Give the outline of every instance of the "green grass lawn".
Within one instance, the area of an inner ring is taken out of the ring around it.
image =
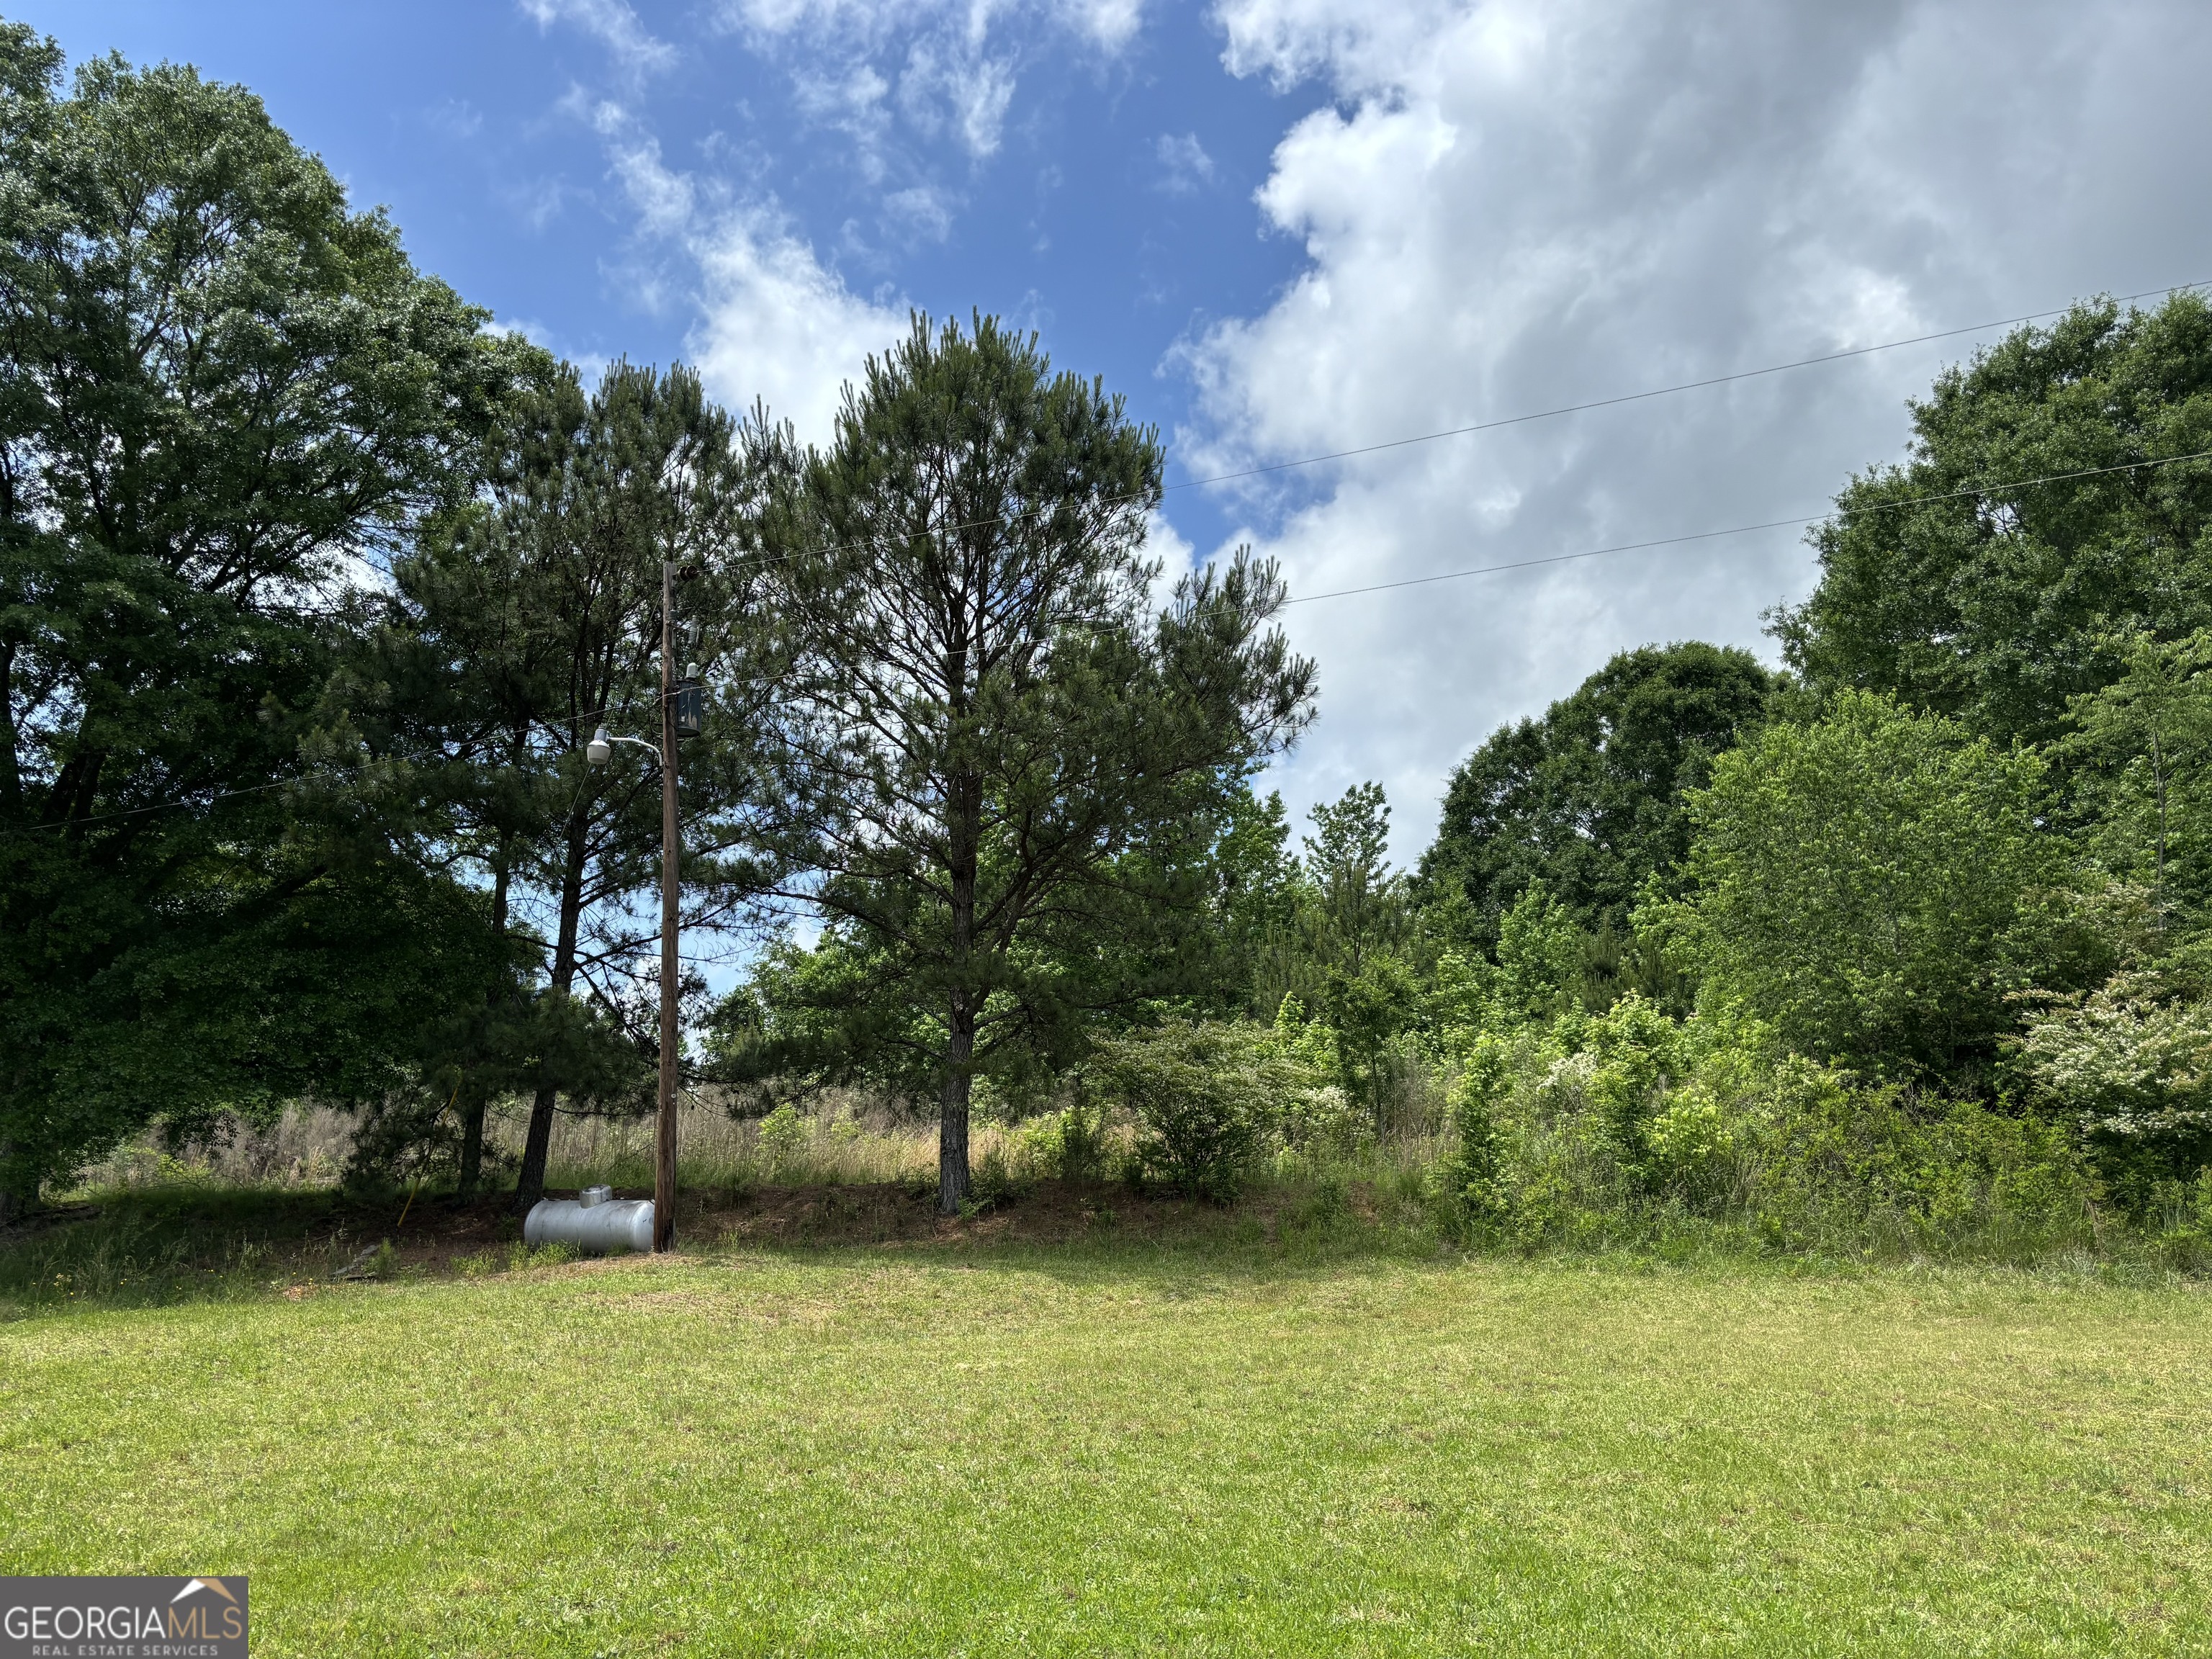
[[[896,1653],[2191,1653],[2212,1650],[2212,1310],[2196,1289],[2134,1289],[1970,1270],[1798,1277],[1776,1270],[1368,1260],[1303,1267],[1217,1249],[1097,1247],[730,1252],[327,1289],[304,1297],[37,1314],[0,1328],[0,1571],[250,1572],[258,1655]]]

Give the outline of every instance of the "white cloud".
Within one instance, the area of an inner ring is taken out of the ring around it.
[[[653,37],[625,0],[518,0],[521,9],[545,30],[560,21],[572,24],[601,41],[617,68],[633,82],[673,66],[680,55],[673,46]]]
[[[865,174],[879,175],[888,170],[889,129],[884,119],[886,93],[912,131],[926,140],[949,136],[975,161],[996,154],[1016,87],[1021,56],[1039,37],[1071,36],[1109,59],[1121,54],[1142,27],[1143,0],[726,0],[717,15],[721,27],[741,37],[758,53],[786,58],[803,108],[856,138]],[[860,90],[869,94],[864,102],[823,94]]]
[[[1006,115],[1015,89],[1014,67],[1010,58],[988,55],[976,41],[946,35],[925,36],[911,43],[897,83],[899,107],[916,131],[931,138],[945,131],[956,136],[969,155],[980,160],[993,155],[999,147]]]
[[[2212,48],[2212,11],[2157,0],[2096,6],[1949,0],[1814,8],[1707,0],[1225,0],[1218,11],[1232,73],[1323,84],[1334,100],[1287,131],[1257,201],[1266,226],[1303,244],[1307,268],[1261,313],[1214,327],[1176,354],[1197,388],[1200,415],[1181,447],[1205,472],[1323,453],[2061,303],[2078,295],[2212,276],[2212,229],[2180,209],[2211,184],[2190,71]],[[1817,510],[1854,467],[1899,455],[1907,430],[1902,401],[1968,346],[1953,343],[1400,450],[1239,486],[1255,538],[1307,593]],[[1635,555],[1291,609],[1287,626],[1322,664],[1323,719],[1284,781],[1300,806],[1371,776],[1390,787],[1401,858],[1425,844],[1448,769],[1495,726],[1567,692],[1612,651],[1649,641],[1699,636],[1761,647],[1760,610],[1809,586],[1811,561],[1790,532],[1698,550]]]
[[[904,333],[908,317],[903,302],[877,303],[853,295],[771,201],[739,198],[724,180],[672,167],[642,120],[622,103],[576,93],[563,102],[566,112],[592,126],[603,141],[609,167],[635,216],[636,234],[611,264],[609,276],[630,303],[657,313],[687,307],[696,314],[685,346],[713,397],[736,411],[750,411],[757,398],[765,399],[772,419],[791,419],[803,441],[826,441],[845,380],[857,378],[870,351],[881,350]],[[926,223],[931,209],[918,200],[907,210]]]
[[[1156,155],[1162,169],[1161,188],[1171,194],[1192,194],[1214,180],[1217,166],[1194,134],[1162,135],[1157,142]]]
[[[854,295],[770,210],[757,208],[733,213],[699,232],[690,242],[703,277],[699,300],[702,317],[688,345],[712,394],[732,409],[749,409],[756,395],[766,398],[772,419],[791,418],[802,439],[819,442],[829,439],[844,381],[857,377],[867,354],[882,350],[906,332],[908,314],[903,306],[874,304]]]
[[[663,237],[683,234],[695,225],[701,206],[701,186],[691,175],[672,170],[665,164],[659,141],[620,105],[603,100],[589,106],[586,118],[605,141],[611,169],[637,215],[639,228],[648,236]]]
[[[835,36],[873,46],[923,26],[948,27],[978,42],[1003,18],[1036,16],[1109,52],[1120,52],[1137,33],[1142,24],[1143,0],[726,0],[719,13],[723,27],[764,40],[803,35],[820,40]]]
[[[946,239],[951,228],[953,202],[944,190],[932,185],[919,185],[885,196],[882,204],[885,217],[908,232],[916,240],[941,242]]]

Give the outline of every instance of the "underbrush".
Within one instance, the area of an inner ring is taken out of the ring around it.
[[[1974,1263],[2141,1280],[2212,1273],[2212,1170],[2158,1176],[2138,1152],[2116,1203],[2095,1148],[2063,1122],[1996,1102],[1953,1099],[1777,1054],[1755,1024],[1706,1016],[1673,1021],[1632,995],[1604,1013],[1455,1031],[1399,1067],[1399,1091],[1360,1100],[1316,1061],[1300,1032],[1174,1022],[1110,1045],[1077,1085],[1020,1114],[984,1088],[971,1135],[972,1189],[957,1219],[936,1214],[936,1131],[856,1094],[834,1094],[748,1121],[694,1101],[679,1119],[679,1231],[687,1251],[724,1240],[782,1247],[1139,1249],[1254,1260],[1358,1255],[1560,1255],[1670,1262],[1791,1261],[1820,1267]],[[70,1304],[130,1305],[268,1292],[332,1279],[414,1213],[388,1273],[507,1272],[526,1265],[505,1194],[495,1188],[464,1206],[441,1183],[340,1190],[337,1132],[313,1114],[180,1149],[139,1146],[92,1170],[56,1212],[0,1236],[0,1316]],[[603,1182],[629,1194],[652,1191],[653,1123],[562,1115],[548,1169],[555,1192]],[[495,1146],[520,1140],[520,1109],[512,1103],[491,1125]]]
[[[364,1241],[331,1194],[223,1187],[202,1177],[165,1187],[140,1184],[109,1188],[0,1234],[0,1319],[38,1310],[72,1306],[147,1306],[268,1294],[307,1277],[333,1277],[359,1254]]]
[[[942,1219],[920,1185],[845,1182],[711,1190],[684,1170],[684,1253],[709,1258],[750,1251],[916,1254],[982,1260],[1016,1255],[1234,1271],[1387,1260],[1551,1259],[1620,1270],[1646,1267],[1819,1274],[1910,1268],[1990,1268],[2071,1279],[2148,1285],[2202,1275],[2209,1264],[2201,1231],[2107,1226],[2077,1235],[2027,1227],[1935,1228],[1905,1213],[1841,1218],[1785,1245],[1746,1215],[1698,1213],[1673,1200],[1600,1215],[1547,1237],[1516,1236],[1498,1224],[1468,1224],[1464,1212],[1439,1194],[1432,1165],[1373,1154],[1347,1160],[1286,1159],[1256,1175],[1236,1202],[1215,1205],[1117,1181],[1073,1184],[1036,1174],[1017,1177],[960,1220]],[[564,1247],[527,1249],[498,1196],[462,1208],[441,1194],[368,1203],[338,1194],[222,1189],[203,1182],[171,1188],[118,1188],[0,1237],[0,1321],[75,1309],[154,1306],[326,1292],[345,1278],[396,1279],[505,1274],[554,1267],[574,1258]]]

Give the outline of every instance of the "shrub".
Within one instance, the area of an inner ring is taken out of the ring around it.
[[[1728,1178],[1737,1138],[1711,1088],[1694,1082],[1672,1093],[1642,1127],[1649,1178],[1656,1184],[1694,1200],[1711,1194]]]
[[[2171,994],[2153,974],[2122,973],[2085,998],[2066,1000],[2030,1022],[2021,1048],[2031,1075],[2051,1097],[2081,1114],[2089,1127],[2119,1137],[2164,1137],[2197,1133],[2212,1127],[2212,1005],[2188,1002]]]
[[[1026,1171],[1016,1170],[1000,1145],[993,1145],[975,1161],[971,1176],[969,1203],[976,1208],[987,1207],[1026,1194],[1034,1186]]]
[[[1496,1185],[1498,1170],[1498,1110],[1511,1085],[1510,1059],[1506,1042],[1494,1033],[1483,1033],[1475,1039],[1448,1095],[1448,1109],[1455,1137],[1452,1148],[1438,1164],[1440,1195],[1466,1219],[1477,1221],[1495,1216],[1500,1206]]]
[[[1994,1036],[2010,1024],[2004,997],[2027,981],[2027,964],[2050,955],[2040,896],[2063,876],[2063,843],[2038,826],[2044,763],[2029,750],[1999,749],[1936,715],[1913,714],[1876,695],[1847,691],[1813,726],[1777,725],[1713,763],[1711,786],[1690,795],[1692,898],[1679,907],[1657,902],[1639,913],[1640,926],[1669,919],[1675,945],[1698,973],[1705,995],[1738,1003],[1774,1025],[1789,1048],[1837,1062],[1926,1066],[1942,1074],[1985,1056]]]
[[[780,1104],[759,1121],[757,1128],[757,1144],[761,1164],[764,1170],[774,1175],[793,1168],[805,1152],[811,1138],[807,1120],[789,1103]]]
[[[1139,1127],[1134,1155],[1138,1173],[1192,1196],[1222,1201],[1236,1195],[1278,1123],[1279,1103],[1301,1081],[1266,1030],[1235,1023],[1177,1020],[1103,1046],[1103,1069],[1109,1089],[1133,1112]]]
[[[1585,1247],[1657,1238],[1686,1220],[1734,1228],[1781,1249],[1978,1249],[2014,1255],[2088,1238],[2100,1188],[2079,1139],[2066,1124],[1889,1084],[1869,1084],[1846,1070],[1778,1053],[1771,1030],[1727,1007],[1711,1007],[1683,1023],[1632,995],[1601,1017],[1565,1013],[1545,1026],[1446,1035],[1461,1060],[1449,1098],[1455,1144],[1433,1172],[1434,1188],[1464,1231],[1530,1248],[1548,1244]]]
[[[1647,1000],[1631,993],[1602,1016],[1582,1021],[1562,1022],[1565,1031],[1592,1057],[1587,1082],[1590,1102],[1601,1118],[1607,1140],[1624,1169],[1639,1180],[1646,1178],[1651,1152],[1647,1127],[1660,1109],[1668,1084],[1682,1080],[1687,1070],[1682,1028]]]
[[[1866,1085],[1845,1073],[1794,1057],[1779,1064],[1756,1110],[1747,1115],[1746,1207],[1753,1227],[1771,1244],[1800,1249],[1834,1243],[1844,1237],[1923,1249],[1953,1247],[1978,1234],[1986,1244],[2051,1243],[2081,1236],[2099,1191],[2078,1140],[2065,1127],[2033,1115],[2011,1115],[1977,1103],[1948,1101],[1893,1085]]]
[[[1098,1180],[1106,1171],[1107,1146],[1104,1113],[1095,1105],[1079,1100],[1062,1109],[1032,1119],[1020,1129],[1020,1144],[1031,1167],[1041,1176],[1074,1182]]]

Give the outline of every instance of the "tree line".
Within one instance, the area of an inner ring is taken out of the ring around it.
[[[0,33],[5,549],[0,572],[0,675],[4,682],[0,1212],[150,1123],[182,1136],[312,1099],[362,1113],[361,1158],[388,1170],[450,1154],[464,1193],[482,1181],[486,1108],[501,1097],[531,1102],[518,1201],[538,1194],[556,1109],[634,1109],[644,1091],[648,926],[633,904],[656,867],[657,780],[641,765],[586,766],[584,739],[653,729],[662,568],[681,574],[680,637],[710,708],[683,758],[687,927],[741,931],[781,903],[817,907],[905,1000],[903,1021],[855,1007],[837,1016],[931,1075],[943,1126],[945,1203],[964,1195],[969,1080],[1002,1051],[1065,1048],[1089,1011],[1128,999],[1146,964],[1087,961],[1085,942],[1175,909],[1222,793],[1311,718],[1314,672],[1269,626],[1281,580],[1249,556],[1181,577],[1159,605],[1144,528],[1159,491],[1159,441],[1097,383],[1053,368],[1031,336],[922,318],[850,388],[825,447],[714,407],[691,370],[614,364],[593,386],[412,267],[385,216],[352,211],[329,172],[274,128],[251,94],[173,66],[82,65],[66,94],[54,45],[15,25]]]
[[[750,967],[729,994],[686,975],[690,1074],[745,1112],[854,1085],[938,1123],[943,1208],[969,1199],[970,1115],[1060,1113],[1092,1088],[1148,1100],[1160,1146],[1182,1102],[1210,1102],[1206,1146],[1256,1146],[1231,1120],[1237,1078],[1283,1103],[1279,1142],[1389,1134],[1444,1097],[1453,1202],[1527,1222],[1566,1075],[1595,1124],[1577,1166],[1677,1203],[1718,1170],[1801,1158],[1810,1101],[1859,1149],[1941,1121],[1982,1150],[2051,1127],[2113,1195],[2145,1204],[2203,1169],[2212,1049],[2208,993],[2212,310],[2186,294],[2147,313],[2094,302],[1991,347],[1914,404],[1911,454],[1851,478],[1816,535],[1818,587],[1769,619],[1781,665],[1694,641],[1624,652],[1547,712],[1491,735],[1451,776],[1435,842],[1411,871],[1389,864],[1389,803],[1372,784],[1316,809],[1304,836],[1255,781],[1316,715],[1317,674],[1275,628],[1280,574],[1243,552],[1172,581],[1144,546],[1164,460],[1157,433],[994,318],[915,323],[849,386],[826,443],[717,407],[690,369],[615,363],[592,384],[412,266],[386,217],[360,211],[243,89],[107,58],[64,76],[53,43],[9,24],[0,55],[0,1218],[149,1127],[182,1139],[313,1101],[358,1113],[363,1173],[446,1168],[464,1194],[489,1183],[486,1115],[510,1100],[527,1109],[515,1198],[537,1197],[558,1110],[637,1112],[650,1103],[659,777],[635,748],[586,765],[584,739],[656,732],[662,569],[680,572],[678,640],[708,713],[682,752],[685,936],[742,945]]]

